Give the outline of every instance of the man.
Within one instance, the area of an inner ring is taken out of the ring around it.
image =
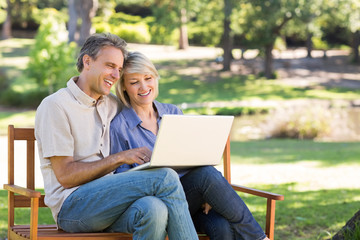
[[[150,160],[151,154],[150,150],[146,148],[139,148],[109,155],[109,132],[110,122],[118,111],[118,103],[115,96],[109,93],[112,85],[118,81],[122,70],[124,59],[127,53],[125,41],[113,34],[94,34],[87,39],[79,54],[77,65],[79,76],[71,78],[67,83],[67,87],[60,90],[44,99],[37,110],[35,124],[35,133],[38,145],[46,197],[45,202],[51,209],[54,218],[60,228],[70,232],[95,232],[100,231],[133,233],[135,239],[164,239],[167,233],[170,239],[197,239],[197,235],[190,216],[185,196],[176,172],[170,169],[161,169],[142,172],[134,172],[112,175],[113,170],[123,164],[143,163]]]

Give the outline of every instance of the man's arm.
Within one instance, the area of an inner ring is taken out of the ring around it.
[[[55,156],[50,158],[51,163],[56,177],[61,185],[65,188],[70,188],[78,186],[84,184],[93,180],[101,177],[109,173],[115,169],[119,166],[123,164],[131,164],[135,163],[142,164],[149,161],[151,156],[151,151],[145,147],[141,147],[143,148],[138,148],[120,152],[109,156],[103,159],[97,161],[91,162],[82,162],[74,161],[74,158],[71,156]]]

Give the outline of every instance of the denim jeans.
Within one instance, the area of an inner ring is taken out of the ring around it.
[[[152,170],[128,172],[106,176],[82,185],[67,198],[64,203],[58,216],[58,224],[64,230],[70,232],[122,232],[133,233],[133,239],[152,239],[150,240],[164,239],[167,233],[170,239],[180,240],[189,239],[189,240],[198,239],[188,208],[187,201],[180,182],[177,173],[171,169],[165,168]]]
[[[230,240],[234,239],[251,240],[257,240],[264,239],[266,236],[260,226],[256,221],[243,201],[230,185],[220,172],[211,166],[206,166],[193,169],[180,179],[184,189],[189,206],[190,211],[195,225],[199,231],[204,231],[213,240]],[[206,202],[212,206],[208,215],[202,213],[202,204]]]

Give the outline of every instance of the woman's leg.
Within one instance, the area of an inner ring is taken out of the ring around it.
[[[188,205],[181,185],[177,173],[171,169],[165,168],[151,170],[128,172],[106,176],[88,183],[81,186],[66,199],[58,216],[58,222],[61,228],[70,232],[93,232],[102,231],[110,226],[125,213],[128,208],[137,200],[147,196],[153,196],[159,199],[166,205],[168,213],[168,224],[167,228],[170,239],[198,239],[197,235],[188,210]]]
[[[200,211],[193,216],[193,218],[194,224],[197,230],[197,231],[205,233],[209,236],[211,240],[233,240],[234,238],[234,233],[229,221],[222,216],[217,213],[213,210],[210,210],[208,214],[203,213],[201,209]]]
[[[253,217],[251,213],[244,202],[232,188],[225,178],[223,177],[221,173],[211,166],[207,166],[203,167],[195,168],[180,179],[183,186],[189,205],[190,212],[192,215],[201,209],[201,205],[205,202],[209,203],[216,212],[228,220],[234,230],[235,239],[252,239],[250,240],[264,239],[265,235],[262,229]]]

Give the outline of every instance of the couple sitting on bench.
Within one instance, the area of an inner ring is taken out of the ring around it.
[[[124,172],[130,166],[149,162],[161,120],[162,114],[183,114],[176,106],[157,102],[159,74],[153,64],[142,54],[137,52],[127,53],[125,41],[112,34],[96,34],[89,37],[80,51],[77,64],[79,75],[70,79],[66,87],[45,98],[37,109],[35,125],[35,134],[38,145],[45,190],[45,204],[51,208],[53,216],[58,226],[66,232],[124,232],[133,234],[134,239],[164,239],[168,235],[169,239],[198,239],[197,231],[204,232],[212,239],[268,239],[245,204],[221,173],[211,166],[192,168],[180,173],[168,168],[160,168],[142,171]],[[110,93],[111,86],[116,84],[117,97]]]

